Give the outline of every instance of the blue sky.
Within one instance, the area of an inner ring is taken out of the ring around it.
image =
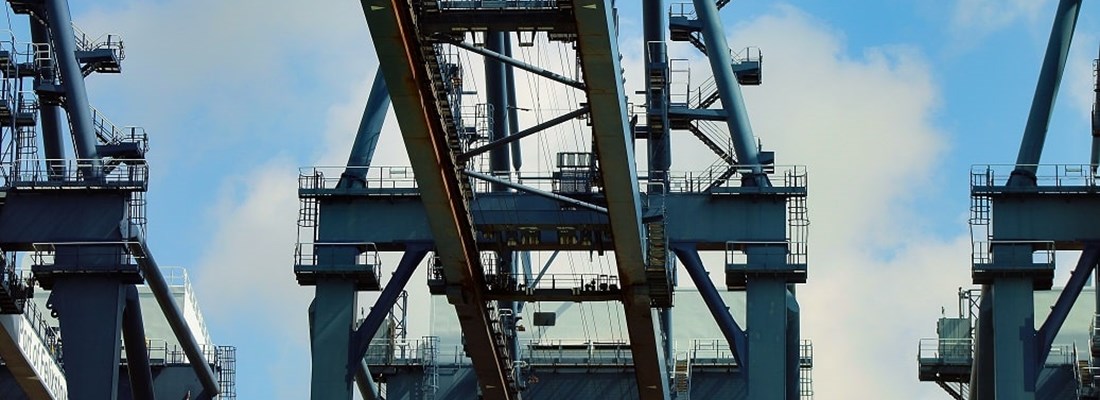
[[[882,397],[912,392],[912,398],[942,398],[937,387],[915,381],[915,338],[932,335],[941,304],[952,307],[955,287],[968,284],[967,171],[972,163],[1012,163],[1022,133],[1056,2],[1052,0],[833,1],[811,0],[776,2],[737,0],[721,11],[732,46],[761,45],[765,55],[765,85],[745,90],[751,119],[766,148],[776,149],[780,164],[809,164],[812,215],[810,281],[801,292],[806,332],[818,344],[817,399],[851,398],[845,389],[857,385]],[[297,287],[290,272],[295,230],[297,166],[340,163],[345,158],[377,63],[358,2],[346,1],[323,6],[291,2],[162,0],[72,2],[74,21],[88,33],[121,33],[127,41],[127,56],[121,76],[93,76],[88,79],[93,104],[119,125],[143,125],[151,135],[153,181],[148,195],[151,245],[163,264],[190,267],[214,339],[238,346],[238,392],[243,399],[298,399],[307,396],[309,372],[305,309],[311,291]],[[1092,59],[1096,57],[1098,26],[1096,4],[1085,3],[1050,132],[1044,162],[1088,163]],[[380,163],[400,163],[404,153],[391,123],[377,158]],[[640,29],[635,2],[621,1],[624,37]],[[623,44],[627,68],[636,67],[641,45]],[[691,159],[691,154],[677,152],[675,160]],[[887,287],[899,295],[880,298]],[[18,31],[26,19],[13,18]]]

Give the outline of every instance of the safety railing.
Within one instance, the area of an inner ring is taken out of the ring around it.
[[[176,365],[189,364],[189,361],[183,349],[180,345],[160,339],[147,339],[146,343],[150,365],[155,366]],[[222,351],[219,351],[221,346],[206,344],[201,344],[199,347],[204,359],[211,364],[217,366],[221,364]],[[127,358],[125,350],[125,346],[121,346],[121,359],[125,362]]]
[[[489,10],[512,9],[522,10],[545,9],[558,9],[558,0],[439,0],[438,7],[442,10],[473,10],[484,9]]]
[[[528,341],[522,348],[527,352],[522,359],[533,365],[580,366],[627,366],[633,364],[632,355],[629,344],[621,341],[610,341],[606,342],[586,340],[568,339],[559,339],[557,340],[540,340]]]
[[[670,5],[669,17],[681,17],[691,19],[696,19],[696,13],[694,4],[689,2],[681,2],[677,3],[674,3]]]
[[[372,338],[365,357],[366,362],[371,365],[422,365],[428,357],[436,357],[436,362],[440,356],[440,338],[436,336],[425,336],[419,339],[410,340],[395,338]],[[457,360],[456,355],[461,352],[448,352],[446,355]]]
[[[807,245],[805,241],[797,242],[789,240],[782,241],[730,241],[726,242],[725,258],[727,265],[747,264],[747,257],[746,250],[750,248],[762,248],[766,250],[764,254],[769,255],[783,253],[787,265],[803,265],[807,263]]]
[[[381,263],[377,248],[374,243],[364,242],[355,243],[339,242],[319,242],[317,243],[297,243],[294,255],[295,265],[308,266],[317,266],[324,260],[332,260],[347,256],[349,247],[354,248],[356,255],[354,261],[354,265],[361,265],[373,268],[377,277]],[[346,262],[343,261],[335,261],[342,264]]]
[[[146,190],[148,182],[148,166],[141,160],[114,159],[110,160],[88,159],[46,159],[44,160],[26,160],[20,165],[0,164],[0,175],[4,179],[3,186],[9,188],[40,189],[63,188],[111,188],[129,190]]]
[[[75,35],[76,43],[78,48],[83,51],[87,51],[107,49],[116,52],[119,62],[125,58],[123,39],[119,34],[104,34],[94,39],[74,24],[72,25]]]
[[[690,356],[693,364],[700,366],[731,366],[736,365],[736,361],[730,348],[729,342],[725,339],[706,338],[708,339],[694,339],[691,341]]]
[[[1086,164],[1034,164],[1030,165],[1019,165],[1023,167],[1032,167],[1037,168],[1035,174],[1037,190],[1041,192],[1049,191],[1062,192],[1091,191],[1097,186],[1097,175],[1093,170],[1093,166]],[[980,189],[993,190],[993,188],[1004,188],[1007,184],[1013,171],[1019,166],[1016,164],[988,164],[971,166],[970,178],[972,189]]]
[[[52,49],[49,43],[30,43],[28,51],[30,52],[35,68],[42,70],[53,70],[56,64],[55,64],[52,53]],[[52,81],[55,83],[59,82],[59,74],[54,73]]]
[[[726,172],[728,165],[717,165],[700,171],[669,171],[668,193],[704,193],[707,188],[718,189],[738,189],[765,191],[769,188],[743,187],[738,175],[746,173],[758,167],[764,170],[768,177],[772,188],[806,188],[808,177],[806,167],[801,165],[789,165],[779,166],[767,165],[759,166],[745,165],[733,166],[735,174],[717,186],[712,185]],[[299,168],[299,190],[312,190],[339,189],[341,182],[347,179],[342,176],[346,170],[358,176],[365,175],[364,184],[367,189],[414,189],[418,188],[414,172],[410,166],[378,166],[366,167],[319,166]],[[589,179],[594,186],[597,175],[595,169],[564,169],[569,173],[588,175],[563,175],[559,172],[553,175],[537,171],[511,172],[498,178],[539,190],[557,192],[565,190],[576,184],[582,184],[576,179]],[[649,177],[647,171],[638,171],[639,187],[649,184]],[[476,184],[479,193],[487,191],[491,184]]]
[[[1051,267],[1055,266],[1056,250],[1054,241],[1022,240],[987,240],[975,240],[972,244],[972,263],[976,265],[985,265],[995,263],[995,252],[993,251],[995,246],[1016,247],[1030,247],[1032,252],[1031,263],[1034,264],[1047,265]]]
[[[1076,355],[1072,345],[1056,345],[1051,347],[1050,353],[1044,361],[1045,365],[1057,366],[1072,365],[1076,365],[1077,363]]]
[[[737,179],[737,175],[748,173],[757,168],[764,169],[771,183],[773,188],[805,188],[807,183],[807,172],[805,166],[797,165],[783,166],[761,165],[739,165],[734,167],[737,173],[715,188],[748,188],[742,186],[741,180]],[[726,166],[718,166],[701,171],[693,171],[683,172],[675,171],[669,173],[670,181],[669,191],[673,193],[702,193],[708,188],[726,172]]]
[[[58,249],[64,249],[65,262],[77,266],[84,265],[102,264],[106,260],[115,260],[120,264],[127,264],[136,265],[136,261],[128,246],[132,242],[120,241],[106,241],[102,242],[72,242],[38,243],[31,244],[33,249],[30,255],[33,264],[43,266],[56,264]]]
[[[47,316],[51,319],[56,321],[56,316],[44,312],[32,301],[27,301],[24,308],[23,317],[29,324],[59,367],[63,364],[63,348],[61,339],[56,323],[52,324],[48,322]]]
[[[307,190],[326,189],[338,189],[344,172],[348,171],[355,175],[364,177],[363,182],[368,189],[417,189],[417,184],[411,166],[382,166],[360,167],[332,166],[300,167],[299,174],[299,189]]]
[[[919,340],[918,357],[919,363],[927,365],[957,365],[961,366],[970,365],[973,361],[973,349],[974,341],[970,338],[924,338]]]
[[[576,292],[603,292],[619,290],[619,280],[616,275],[596,274],[549,273],[543,274],[539,280],[527,280],[525,274],[486,274],[485,279],[490,290],[520,291],[535,290],[550,290],[561,289],[572,290]]]
[[[101,143],[105,144],[114,145],[125,143],[137,143],[143,151],[148,151],[148,136],[144,128],[133,126],[128,126],[120,128],[112,122],[101,112],[95,108],[91,106],[93,126],[95,132]]]
[[[731,49],[730,52],[731,61],[736,64],[740,63],[759,62],[762,60],[762,53],[760,48],[755,46],[750,46],[742,49],[742,50],[735,52]]]
[[[669,74],[668,78],[669,86],[669,102],[670,106],[681,106],[696,107],[699,102],[693,100],[691,85],[691,78],[690,59],[674,58],[668,60],[669,70]]]

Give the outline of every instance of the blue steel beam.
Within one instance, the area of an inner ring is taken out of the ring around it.
[[[1100,55],[1098,55],[1094,72],[1094,90],[1095,94],[1094,105],[1092,113],[1092,143],[1090,161],[1094,175],[1100,163]]]
[[[58,161],[48,161],[51,174],[59,176],[63,175],[64,161],[59,161],[65,158],[63,145],[65,141],[61,127],[62,121],[59,107],[53,104],[39,103],[41,121],[40,122],[43,145],[43,154],[47,160],[58,160]],[[30,31],[33,43],[49,43],[49,33],[48,28],[41,19],[30,18]],[[35,80],[36,88],[41,80],[53,80],[54,72],[51,68],[42,72],[42,76],[36,76]]]
[[[1058,6],[1031,108],[1025,128],[1017,160],[1017,165],[1009,185],[1034,185],[1036,168],[1040,161],[1051,115],[1061,81],[1082,1],[1078,0],[1061,0]]]
[[[540,132],[586,114],[589,110],[587,106],[543,122],[532,127],[520,131],[515,129],[508,135],[499,139],[494,140],[482,146],[472,149],[457,156],[457,160],[467,160],[475,156],[486,152],[507,144],[517,142],[521,139]]]
[[[65,104],[74,140],[76,154],[78,158],[92,160],[91,177],[97,177],[101,174],[96,146],[97,142],[85,85],[80,64],[76,57],[75,35],[68,5],[66,0],[45,0],[47,19],[51,32],[54,53],[65,92]]]
[[[688,243],[677,243],[672,245],[672,249],[683,264],[692,280],[695,284],[723,334],[724,335],[738,365],[745,371],[749,369],[748,358],[748,346],[746,333],[733,318],[705,268],[694,244]]]
[[[450,303],[455,307],[483,397],[489,400],[518,398],[514,384],[510,378],[511,363],[495,343],[497,334],[483,296],[484,278],[468,206],[449,141],[449,135],[435,93],[437,82],[432,81],[433,71],[428,70],[428,63],[432,46],[422,43],[412,11],[407,5],[395,6],[396,2],[385,0],[361,0],[362,5],[379,60],[387,60],[381,65],[424,205],[430,228],[442,265]]]
[[[142,318],[140,301],[136,287],[131,284],[124,287],[125,305],[122,318],[122,332],[125,348],[127,363],[127,368],[132,395],[135,400],[153,400],[155,396],[144,327]]]
[[[371,163],[381,132],[382,127],[390,104],[390,100],[383,74],[378,70],[375,76],[364,111],[347,164],[347,168],[342,175],[338,186],[342,188],[347,187],[364,187],[367,170]]]
[[[430,245],[410,244],[400,261],[389,281],[375,302],[363,323],[356,329],[352,341],[354,348],[349,357],[348,363],[349,370],[353,371],[359,366],[369,347],[371,340],[387,317],[393,306],[418,266],[430,250]]]
[[[1079,259],[1075,269],[1071,272],[1071,276],[1052,308],[1050,313],[1036,334],[1039,352],[1037,369],[1041,369],[1049,354],[1054,340],[1061,328],[1070,311],[1090,277],[1100,258],[1100,246],[1094,244],[1086,247]]]
[[[519,132],[518,119],[517,97],[515,88],[514,67],[506,64],[505,69],[506,90],[508,98],[507,102],[508,112],[508,132],[514,133]],[[522,166],[522,160],[521,147],[518,141],[511,142],[510,153],[513,170],[518,172]],[[512,43],[510,34],[506,34],[504,38],[504,50],[503,54],[505,57],[512,58]]]
[[[172,292],[159,267],[149,251],[146,243],[142,240],[126,242],[128,249],[137,262],[144,276],[147,285],[154,296],[172,331],[188,359],[191,366],[203,387],[204,392],[213,396],[220,393],[220,387],[208,361],[184,318],[181,310],[173,297]]]
[[[508,104],[509,96],[507,90],[505,64],[494,58],[486,57],[484,66],[485,70],[486,100],[491,108],[490,141],[496,141],[505,138],[509,132]],[[489,156],[490,170],[493,175],[507,175],[509,168],[509,148],[503,146],[492,149]],[[495,31],[490,31],[486,33],[485,49],[499,54],[504,52],[505,32]],[[503,186],[494,183],[493,187],[494,191],[503,191]]]
[[[618,45],[615,11],[610,0],[574,0],[574,10],[578,33],[577,47],[586,84],[587,99],[590,107],[592,128],[615,244],[615,254],[620,278],[625,292],[623,300],[640,399],[669,399],[668,373],[657,327],[657,319],[652,308],[645,276],[645,262],[641,221],[641,205],[633,151],[633,139],[628,121]]]
[[[575,80],[541,68],[504,55],[498,52],[488,49],[471,45],[460,41],[452,41],[447,42],[455,46],[506,64],[549,79],[553,80],[571,87],[584,90],[586,87],[584,83]]]
[[[463,173],[468,176],[489,182],[500,186],[514,189],[523,192],[543,197],[574,206],[594,211],[603,214],[607,214],[609,209],[558,194],[544,191],[534,188],[522,185],[469,170],[464,170]]]
[[[740,87],[732,68],[728,45],[715,2],[711,0],[694,0],[695,9],[702,24],[702,33],[706,44],[711,51],[708,51],[708,57],[714,77],[715,84],[724,108],[729,115],[727,122],[737,158],[742,165],[751,166],[751,174],[746,174],[746,184],[754,183],[759,186],[769,185],[760,165],[757,148]]]

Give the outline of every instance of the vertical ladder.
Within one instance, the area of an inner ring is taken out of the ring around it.
[[[435,400],[438,389],[438,344],[439,338],[435,336],[428,336],[424,339],[422,360],[424,371],[422,383],[422,400]]]

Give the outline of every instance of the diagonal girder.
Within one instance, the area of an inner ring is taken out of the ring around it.
[[[625,290],[623,299],[640,399],[669,399],[668,375],[646,281],[641,218],[641,205],[636,171],[619,57],[614,11],[609,0],[574,0],[574,14],[577,22],[578,38],[577,46],[586,85],[587,98],[591,113],[592,128],[615,244],[615,254],[619,275]]]
[[[433,72],[428,70],[428,57],[433,57],[431,44],[421,42],[411,5],[405,0],[361,0],[362,5],[379,60],[386,60],[379,64],[390,92],[392,102],[428,217],[431,232],[436,242],[436,253],[442,264],[448,289],[448,299],[455,307],[483,396],[487,399],[508,399],[519,398],[508,375],[511,366],[502,349],[496,345],[493,321],[483,297],[484,283],[468,205],[449,143],[449,132],[435,95]]]

